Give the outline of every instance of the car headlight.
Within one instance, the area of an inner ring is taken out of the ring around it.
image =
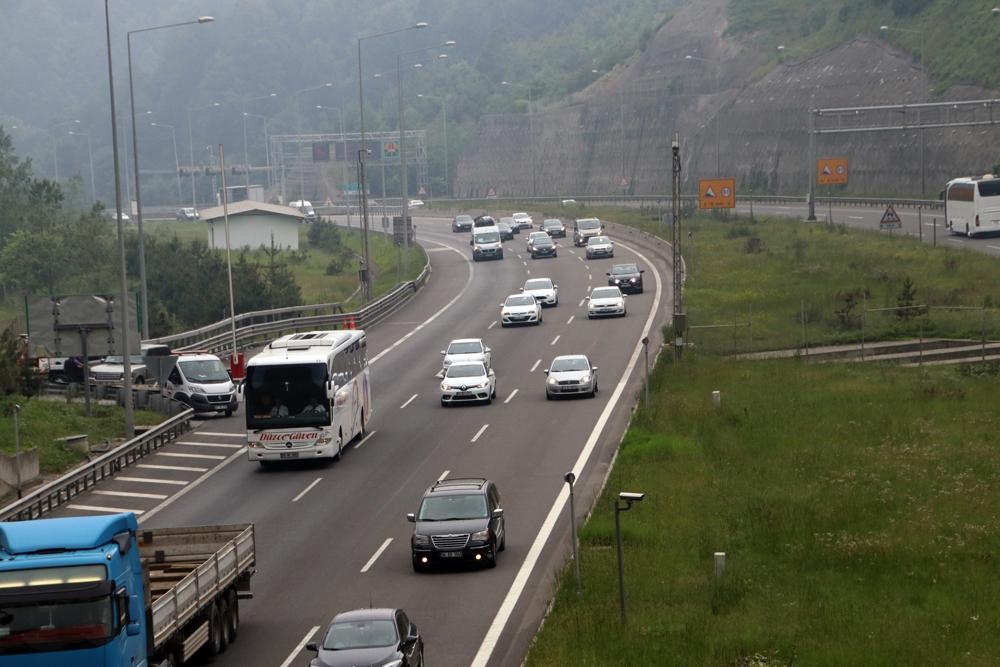
[[[586,384],[590,382],[591,378],[592,377],[589,374],[582,376],[579,382],[582,384]]]
[[[447,391],[449,390],[449,386],[445,383],[441,383],[440,387],[441,391]]]
[[[633,284],[637,282],[637,279],[635,278],[631,278],[630,281],[630,283],[634,283]]]
[[[383,664],[382,667],[401,667],[403,663],[403,659],[396,659],[389,662]]]
[[[614,279],[614,284],[617,285],[621,282],[620,281],[619,279]]]
[[[547,381],[548,385],[557,385],[558,383],[557,379],[553,377],[549,377]]]
[[[430,537],[426,535],[418,534],[414,533],[412,542],[414,546],[430,546]]]
[[[490,532],[488,528],[484,530],[472,533],[470,539],[472,541],[483,542],[488,541],[490,537]]]

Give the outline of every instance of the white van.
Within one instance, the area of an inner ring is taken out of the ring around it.
[[[290,202],[290,206],[299,210],[305,216],[304,221],[307,223],[313,223],[317,221],[317,216],[311,202],[306,200],[298,200]]]
[[[965,235],[971,238],[981,234],[1000,231],[1000,178],[990,173],[981,177],[956,178],[947,183],[943,196],[945,207],[946,226],[952,233]]]
[[[176,357],[176,364],[169,372],[161,390],[163,396],[173,398],[191,407],[196,413],[223,412],[229,417],[237,408],[237,392],[228,371],[219,358],[212,354],[183,354]]]

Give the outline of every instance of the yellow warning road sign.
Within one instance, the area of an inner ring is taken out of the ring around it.
[[[736,208],[735,178],[719,178],[717,179],[704,179],[699,181],[699,208],[703,209],[726,208]]]
[[[824,158],[817,161],[817,185],[827,185],[848,184],[848,158]]]

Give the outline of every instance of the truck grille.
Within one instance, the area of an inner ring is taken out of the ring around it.
[[[465,548],[469,541],[470,534],[456,534],[454,535],[439,535],[430,537],[435,549],[444,551],[461,550]]]

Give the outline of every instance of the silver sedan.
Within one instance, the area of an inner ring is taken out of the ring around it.
[[[550,400],[560,396],[575,395],[585,395],[594,397],[598,391],[598,366],[592,366],[588,358],[584,355],[564,355],[556,357],[544,372],[548,376],[546,382],[546,398]]]

